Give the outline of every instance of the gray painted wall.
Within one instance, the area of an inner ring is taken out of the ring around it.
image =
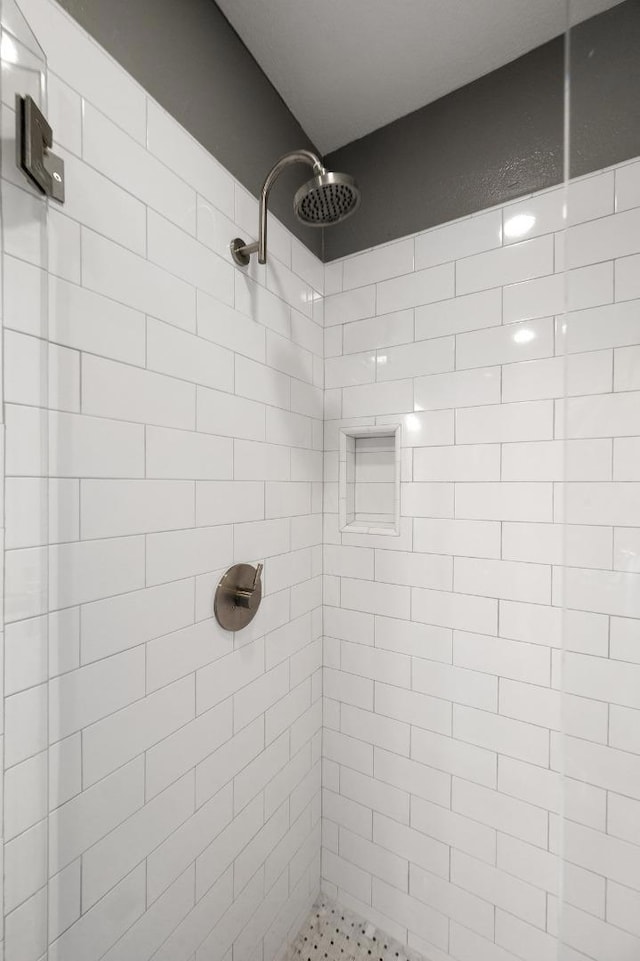
[[[362,202],[357,215],[336,230],[325,232],[325,260],[331,260],[559,183],[563,176],[563,124],[564,38],[557,38],[498,70],[332,153],[328,165],[351,172],[361,184]],[[571,126],[570,157],[571,175],[578,176],[640,154],[640,0],[629,0],[570,30]]]
[[[272,193],[272,209],[312,250],[330,260],[494,205],[560,182],[563,174],[563,124],[564,38],[557,38],[494,72],[332,153],[327,165],[353,174],[359,181],[363,198],[357,215],[333,230],[313,231],[298,224],[292,212],[292,193],[309,175],[305,167],[287,172]],[[288,108],[212,0],[58,0],[128,71],[256,196],[267,171],[280,154],[300,146],[313,147]],[[640,154],[640,0],[627,1],[571,30],[571,173],[577,176]]]
[[[618,6],[573,28],[570,32],[570,165],[573,177],[640,155],[640,0],[627,0]]]
[[[197,139],[256,197],[266,173],[281,154],[299,147],[315,148],[293,115],[214,2],[210,0],[59,0],[60,4],[145,87],[147,91]],[[321,252],[322,232],[303,227],[294,217],[291,201],[296,188],[310,176],[309,168],[302,167],[285,172],[272,192],[270,205],[279,218],[317,254]]]
[[[329,260],[445,222],[562,180],[563,106],[563,38],[559,38],[468,85],[336,151],[327,159],[330,167],[347,170],[358,180],[363,196],[358,213],[338,230],[325,232],[325,258]]]

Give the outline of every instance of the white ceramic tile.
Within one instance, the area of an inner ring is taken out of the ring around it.
[[[640,412],[640,396],[637,391],[627,393],[603,394],[586,397],[568,398],[565,404],[558,407],[556,415],[556,433],[557,437],[580,438],[589,438],[620,437],[637,435]]]
[[[547,483],[467,483],[457,485],[455,509],[457,518],[473,520],[491,520],[552,521],[553,497],[552,485]]]
[[[612,347],[619,347],[636,344],[638,337],[638,322],[637,309],[633,301],[626,301],[615,304],[571,313],[562,324],[562,331],[567,330],[563,337],[559,338],[559,347],[570,353],[588,350],[595,350]]]
[[[458,443],[485,443],[551,439],[553,435],[553,406],[551,401],[537,401],[481,407],[461,408],[456,410],[456,439]]]
[[[461,481],[500,480],[500,449],[498,445],[455,445],[457,446],[423,448],[415,449],[413,461],[413,481]]]
[[[640,297],[640,280],[638,268],[640,264],[640,255],[636,254],[631,256],[619,259],[615,263],[615,286],[616,300],[624,300]]]
[[[148,537],[146,543],[146,577],[148,585],[158,584],[222,568],[230,562],[232,554],[232,529],[229,525],[217,527],[203,527],[198,529],[154,534]]]
[[[83,157],[87,163],[99,170],[115,182],[189,232],[195,234],[195,191],[138,143],[89,104],[85,103],[83,114]]]
[[[57,545],[49,554],[49,601],[51,611],[142,587],[144,583],[144,549],[143,538],[131,538],[104,539],[90,542]]]
[[[636,508],[636,500],[639,489],[635,483],[571,483],[566,488],[566,503],[563,509],[558,508],[558,512],[569,524],[592,523],[615,526],[639,526],[640,511]]]
[[[529,645],[470,633],[454,632],[453,660],[455,664],[470,670],[496,675],[502,679],[509,678],[529,684],[548,685],[551,672],[550,649],[535,645]],[[502,709],[502,689],[505,682],[500,680],[501,694],[500,712],[512,716],[518,716]],[[540,717],[536,717],[534,723],[540,721]]]
[[[508,245],[565,229],[567,218],[567,200],[565,190],[561,188],[556,190],[545,192],[504,207],[503,212],[502,234],[504,244]]]
[[[315,446],[313,429],[314,423],[310,417],[272,407],[267,407],[265,413],[265,436],[268,443],[298,447],[310,448]]]
[[[532,805],[491,790],[479,784],[473,784],[454,778],[453,787],[452,809],[473,818],[475,810],[476,817],[484,823],[537,846],[546,848],[546,841],[548,813]]]
[[[415,382],[414,393],[415,406],[417,411],[460,407],[474,405],[497,404],[500,400],[500,369],[496,366],[482,369],[438,374],[417,378]]]
[[[619,572],[597,571],[574,569],[568,569],[563,576],[562,591],[559,583],[555,593],[562,597],[564,603],[571,609],[584,610],[618,615],[624,617],[638,617],[640,609],[637,599],[638,575]]]
[[[411,272],[414,267],[414,248],[413,240],[409,239],[386,245],[356,256],[348,258],[344,263],[343,270],[343,290],[359,287]]]
[[[632,437],[615,439],[613,447],[613,476],[615,480],[640,480],[640,438]]]
[[[334,294],[326,297],[324,306],[325,326],[331,326],[347,323],[375,315],[376,309],[376,289],[374,285],[370,285],[352,290]]]
[[[234,384],[233,358],[230,352],[191,334],[177,329],[172,326],[149,318],[147,322],[147,368],[202,385],[232,392]]]
[[[362,351],[408,343],[413,340],[413,331],[414,319],[412,310],[405,310],[343,325],[343,350],[345,354],[357,353]],[[328,335],[332,334],[338,328],[329,328],[325,333],[325,343]],[[327,353],[327,357],[332,356],[331,352]]]
[[[234,211],[234,187],[233,180],[224,168],[176,121],[153,101],[149,100],[147,110],[147,145],[149,150],[173,171],[188,182],[197,192],[209,200],[225,214],[232,219]]]
[[[620,167],[615,171],[615,208],[618,212],[632,207],[636,207],[640,206],[640,163],[636,162],[637,163],[627,164]]]
[[[305,246],[298,239],[291,238],[291,267],[293,271],[316,291],[323,295],[324,292],[324,264]],[[282,233],[289,233],[278,224]],[[288,266],[286,260],[282,261]]]
[[[127,477],[142,477],[144,473],[144,429],[143,425],[114,421],[101,417],[59,413],[52,413],[49,417],[49,469],[52,476]],[[14,473],[24,472],[18,458]],[[16,415],[16,428],[25,420]],[[14,408],[16,414],[24,408]]]
[[[287,337],[291,335],[291,310],[289,306],[284,300],[261,285],[256,283],[244,273],[235,273],[235,308],[258,323],[275,331]]]
[[[623,391],[640,389],[640,346],[631,346],[633,347],[622,348],[615,351],[614,364],[614,390],[621,390]]]
[[[501,549],[501,541],[500,524],[496,521],[474,521],[439,519],[423,519],[415,518],[414,523],[414,551],[442,554],[448,553],[459,556],[499,558]]]
[[[401,445],[410,448],[426,446],[437,446],[453,443],[454,437],[454,412],[450,410],[439,411],[418,411],[403,415],[381,415],[376,418],[377,424],[392,423],[401,425]]]
[[[454,589],[463,593],[543,604],[551,602],[551,571],[549,565],[469,558],[456,558],[454,569]]]
[[[477,215],[442,227],[434,228],[416,237],[416,270],[453,260],[458,260],[464,257],[501,246],[501,212],[496,210]]]
[[[6,531],[5,540],[6,549],[22,548],[65,541],[79,540],[79,483],[76,479],[8,478],[5,482]]]
[[[146,209],[141,201],[71,154],[65,154],[65,174],[75,186],[65,200],[65,212],[67,216],[140,255],[144,256],[146,251]]]
[[[242,557],[253,560],[280,554],[289,550],[290,540],[290,524],[287,518],[252,522],[234,527],[234,547],[236,559],[239,563]]]
[[[504,288],[504,322],[509,323],[517,321],[563,313],[568,309],[579,310],[613,302],[613,279],[611,263],[600,263],[591,266],[581,267],[509,286]]]
[[[188,283],[216,297],[227,304],[233,303],[234,295],[234,275],[232,266],[224,261],[213,252],[161,216],[150,210],[147,215],[147,239],[149,260],[163,268],[167,272],[178,276]]]
[[[545,564],[566,564],[570,566],[584,566],[596,568],[607,568],[611,567],[612,549],[612,531],[604,527],[591,527],[571,524],[565,528],[560,524],[550,525],[507,523],[503,525],[503,557],[506,559],[537,562]]]
[[[263,441],[265,437],[265,411],[263,405],[247,399],[204,388],[197,388],[197,412],[196,425],[198,431],[228,437],[238,437],[246,439]]]
[[[413,517],[452,517],[454,509],[454,485],[450,483],[403,483],[401,487],[401,511],[403,515]]]
[[[58,278],[51,277],[49,287],[49,334],[52,341],[76,349],[142,366],[145,358],[145,321],[142,313]]]
[[[109,297],[131,307],[190,330],[195,329],[195,290],[183,281],[151,263],[144,260],[90,231],[84,230],[82,239],[83,284],[91,290]]]
[[[417,271],[410,275],[385,281],[377,285],[377,304],[376,313],[383,314],[431,303],[453,296],[454,292],[454,270],[452,264]]]
[[[253,319],[248,317],[202,291],[197,291],[197,331],[199,336],[255,360],[263,362],[265,358],[265,330]]]
[[[314,300],[319,296],[301,277],[294,273],[275,258],[266,265],[266,282],[269,289],[286,303],[310,318],[312,317]]]
[[[415,317],[416,340],[424,339],[500,325],[502,318],[502,300],[501,291],[497,288],[454,298],[416,308]]]
[[[544,481],[585,480],[598,481],[611,479],[611,440],[601,439],[599,440],[572,440],[565,442],[560,440],[526,443],[513,442],[502,446],[502,480],[507,481]]]
[[[84,667],[55,679],[50,686],[50,725],[49,738],[52,743],[137,700],[144,694],[144,655],[142,649],[137,649]]]
[[[7,371],[5,379],[5,396],[8,403],[39,407],[46,407],[73,412],[79,411],[80,381],[79,354],[68,349],[47,344],[42,340],[7,330],[5,337],[5,354],[7,362]]]
[[[191,527],[196,523],[193,498],[194,486],[191,481],[159,480],[133,480],[82,480],[80,500],[80,522],[83,539],[114,537]]]
[[[81,613],[82,635],[80,640],[81,658],[83,664],[99,660],[112,654],[137,646],[160,636],[184,628],[193,622],[193,586],[191,582],[184,580],[159,587],[132,592],[83,605]],[[71,633],[69,638],[77,639]]]
[[[343,416],[348,417],[355,417],[389,413],[398,414],[405,413],[413,409],[413,383],[410,379],[391,382],[344,388],[343,393]]]
[[[389,583],[406,584],[412,587],[431,588],[446,590],[452,586],[452,577],[453,565],[450,557],[405,552],[376,550],[375,559],[375,580]]]
[[[63,215],[57,209],[49,209],[48,214],[48,234],[49,270],[50,274],[67,280],[74,283],[80,283],[81,267],[81,235],[83,231],[77,222]]]
[[[364,611],[383,614],[389,616],[408,617],[410,599],[408,586],[401,586],[376,584],[360,579],[344,578],[342,582],[341,598],[343,604],[347,609]]]
[[[519,282],[548,274],[553,273],[553,237],[547,236],[518,243],[499,249],[477,254],[458,262],[456,270],[456,294],[462,294]]]
[[[195,428],[195,386],[173,378],[86,355],[83,359],[83,392],[82,399],[83,411],[88,414],[125,420],[132,420],[164,426],[191,429]]]
[[[527,361],[504,366],[502,373],[502,398],[504,402],[535,400],[554,397],[561,398],[564,394],[575,395],[597,394],[609,391],[612,385],[612,375],[613,357],[611,351],[593,351],[584,353],[535,361]]]
[[[38,266],[44,266],[45,262],[43,246],[44,242],[44,207],[39,199],[26,191],[9,184],[3,184],[3,198],[8,224],[5,230],[5,253]]]
[[[624,256],[639,252],[638,227],[640,223],[640,212],[637,207],[599,220],[571,227],[567,232],[567,267],[572,268]]]
[[[325,387],[329,389],[347,386],[370,383],[374,382],[376,378],[376,356],[373,350],[361,353],[355,353],[350,355],[330,358],[325,361]]]
[[[211,480],[231,479],[234,471],[233,444],[231,438],[222,438],[200,433],[149,426],[146,430],[146,476],[152,478]]]
[[[82,105],[80,95],[49,70],[47,95],[48,99],[48,113],[49,121],[56,132],[55,141],[79,157],[82,149]]]
[[[497,603],[494,599],[473,597],[450,592],[440,592],[432,590],[423,590],[413,589],[412,594],[412,619],[436,626],[465,630],[477,629],[491,633],[495,631],[497,622]]]
[[[615,173],[612,169],[604,172],[572,181],[567,185],[567,224],[575,224],[584,221],[597,219],[613,212],[615,203],[614,188]]]
[[[145,897],[144,884],[145,880],[143,867],[139,866],[113,889],[105,898],[55,941],[50,950],[51,957],[59,961],[63,958],[75,959],[95,957],[97,953],[109,948],[144,912]]]
[[[490,363],[498,364],[529,360],[553,356],[554,350],[553,318],[541,319],[458,335],[456,339],[456,367],[460,369],[485,366]]]
[[[378,381],[396,380],[445,371],[452,370],[454,366],[454,354],[455,346],[453,337],[442,338],[378,350],[376,360],[376,372]]]

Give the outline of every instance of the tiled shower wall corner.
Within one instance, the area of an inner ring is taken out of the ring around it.
[[[49,946],[49,961],[204,961],[276,957],[319,891],[321,704],[322,265],[277,223],[271,224],[269,267],[243,271],[232,266],[227,247],[232,236],[256,236],[257,203],[51,0],[22,0],[21,6],[50,59],[49,113],[67,172],[67,201],[50,212],[50,398],[42,398],[43,351],[36,296],[43,278],[33,222],[40,203],[14,169],[9,149],[3,167],[7,459],[5,832],[5,956],[15,961],[39,961]],[[212,597],[220,575],[232,563],[264,561],[264,600],[255,625],[233,638],[212,619]],[[48,488],[34,440],[49,433],[50,482],[49,614],[37,583],[47,544],[32,521]],[[7,131],[12,129],[13,92],[4,90]],[[48,723],[46,657],[47,628],[51,641]],[[50,814],[44,793],[49,745]]]
[[[557,936],[566,944],[562,958],[619,961],[640,957],[640,305],[640,164],[629,163],[574,183],[568,192],[568,231],[564,232],[565,189],[553,190],[326,266],[325,277],[325,526],[323,884],[328,894],[435,961],[551,961],[558,956]],[[399,538],[338,533],[338,427],[372,424],[402,424],[402,518]],[[567,607],[563,624],[562,561]],[[565,320],[565,277],[571,311]],[[526,240],[512,237],[524,224]]]

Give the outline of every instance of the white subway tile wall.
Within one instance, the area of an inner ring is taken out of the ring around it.
[[[576,961],[623,961],[640,956],[640,371],[640,162],[630,162],[559,188],[327,265],[325,473],[324,743],[323,886],[327,894],[434,961],[539,961],[562,956]],[[385,540],[339,532],[336,489],[339,427],[402,423],[402,534]],[[516,238],[513,231],[524,222],[530,231]]]
[[[270,265],[242,270],[232,264],[227,245],[235,235],[255,237],[258,203],[51,0],[26,0],[21,6],[49,57],[50,112],[67,167],[67,204],[50,215],[49,348],[44,343],[40,241],[44,206],[16,172],[3,165],[4,249],[5,404],[7,432],[5,755],[5,956],[20,961],[89,961],[197,961],[276,958],[296,934],[320,888],[322,511],[323,265],[274,220],[270,234]],[[249,630],[235,636],[221,630],[211,614],[215,587],[224,570],[234,562],[264,562],[264,602]],[[3,87],[6,128],[13,128],[13,95]]]

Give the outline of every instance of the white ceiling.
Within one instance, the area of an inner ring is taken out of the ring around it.
[[[324,154],[382,126],[507,63],[564,31],[567,18],[565,0],[217,0],[217,3],[307,133]],[[614,5],[622,0],[569,0],[574,21],[583,20]]]

